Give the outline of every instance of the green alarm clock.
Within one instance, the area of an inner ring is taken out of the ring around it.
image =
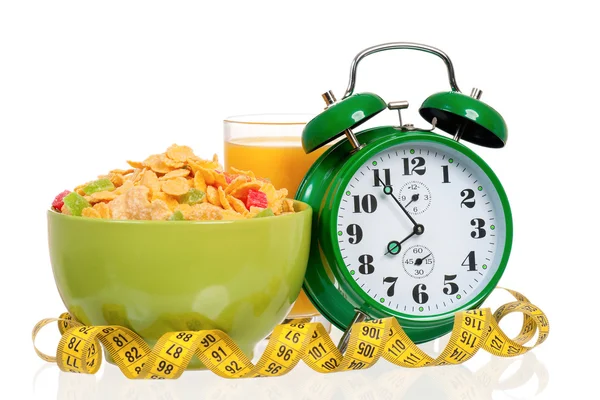
[[[342,101],[337,101],[331,90],[323,95],[327,108],[306,125],[301,138],[306,154],[326,145],[331,146],[310,168],[296,194],[296,199],[309,203],[314,209],[311,251],[303,289],[319,312],[339,329],[346,332],[339,347],[344,348],[349,327],[355,322],[394,316],[414,342],[422,343],[444,335],[452,329],[454,314],[458,311],[478,307],[496,286],[508,262],[512,241],[512,216],[507,196],[496,174],[475,152],[460,142],[464,140],[484,147],[501,148],[507,141],[507,127],[500,114],[480,100],[481,90],[473,89],[470,96],[461,93],[456,83],[453,66],[447,55],[434,47],[419,44],[398,42],[379,45],[363,50],[353,60],[348,87]],[[366,56],[382,51],[401,49],[420,50],[440,57],[447,67],[451,91],[434,94],[426,99],[419,110],[421,116],[433,126],[427,129],[419,129],[410,124],[403,124],[400,112],[409,106],[407,101],[385,102],[374,93],[354,94],[357,65]],[[352,130],[387,108],[398,111],[400,122],[398,126],[384,126],[357,132]],[[449,133],[450,137],[435,133],[436,129]]]

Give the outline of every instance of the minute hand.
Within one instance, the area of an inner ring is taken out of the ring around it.
[[[393,191],[391,186],[386,186],[384,182],[379,178],[379,180],[384,186],[384,193],[389,196],[391,196],[397,204],[406,215],[412,223],[414,226],[419,225],[414,219],[407,211],[397,198],[393,195]],[[390,188],[390,190],[385,190],[385,186]]]

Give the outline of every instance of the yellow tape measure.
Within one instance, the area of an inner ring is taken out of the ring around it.
[[[447,346],[437,358],[430,357],[409,339],[394,317],[357,323],[352,326],[346,354],[342,355],[322,325],[300,321],[296,323],[278,325],[272,333],[265,351],[255,366],[227,334],[219,330],[185,331],[165,333],[152,348],[135,333],[123,326],[84,326],[65,313],[58,318],[44,319],[35,326],[32,333],[36,353],[45,361],[56,362],[62,371],[92,374],[98,371],[102,361],[100,342],[104,346],[125,376],[131,379],[175,379],[181,375],[195,354],[212,373],[228,378],[280,376],[289,372],[302,360],[316,372],[327,373],[370,368],[382,357],[393,364],[411,368],[462,363],[468,360],[481,348],[497,356],[508,357],[523,354],[546,340],[549,333],[549,323],[545,314],[520,293],[506,289],[518,300],[504,305],[493,314],[489,308],[458,312],[455,316],[454,326]],[[35,337],[42,327],[57,321],[62,335],[55,358],[44,354],[35,347]],[[499,328],[498,323],[506,314],[520,312],[525,314],[520,334],[512,340]],[[539,331],[538,339],[533,347],[525,346],[535,335]]]

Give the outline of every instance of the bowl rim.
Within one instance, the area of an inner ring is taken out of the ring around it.
[[[262,221],[269,221],[275,218],[282,220],[292,218],[299,218],[305,214],[312,212],[312,207],[307,203],[293,199],[295,205],[298,204],[302,205],[304,208],[294,213],[258,218],[252,218],[236,220],[208,220],[204,221],[200,220],[189,221],[151,220],[122,220],[110,219],[90,218],[63,214],[50,208],[47,211],[48,218],[52,217],[75,221],[81,221],[87,223],[110,224],[139,225],[147,224],[156,225],[171,225],[175,224],[180,225],[219,225],[235,223],[256,223]]]

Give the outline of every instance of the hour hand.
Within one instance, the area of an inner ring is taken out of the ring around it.
[[[395,255],[400,253],[401,249],[401,245],[414,235],[420,235],[424,233],[424,226],[418,224],[413,227],[413,231],[402,240],[400,241],[390,241],[387,246],[387,250],[384,255],[390,254]]]

